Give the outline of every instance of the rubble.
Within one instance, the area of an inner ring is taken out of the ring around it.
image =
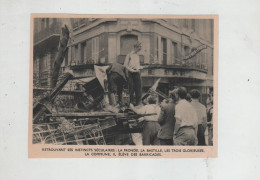
[[[92,78],[87,81],[80,81],[83,88],[74,94],[75,88],[70,91],[66,86],[71,83],[75,83],[71,74],[67,73],[60,78],[60,81],[56,87],[36,103],[33,109],[33,143],[62,145],[67,144],[106,144],[106,136],[115,136],[121,134],[128,134],[131,139],[130,133],[142,132],[142,126],[138,124],[138,119],[144,116],[155,115],[153,114],[138,115],[126,108],[114,107],[105,102],[105,93],[97,78]],[[56,98],[59,99],[59,94],[64,90],[68,94],[62,96],[68,96],[73,93],[77,101],[68,113],[68,107],[63,107],[61,104],[57,103]],[[74,80],[77,82],[80,80],[76,79]]]

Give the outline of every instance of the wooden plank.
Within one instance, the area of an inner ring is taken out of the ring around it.
[[[156,113],[146,114],[138,114],[140,115],[135,114],[119,113],[100,112],[97,112],[93,113],[65,113],[49,114],[45,116],[50,117],[81,117],[89,117],[89,118],[93,117],[100,118],[104,118],[109,116],[109,117],[113,116],[117,118],[132,118],[145,116],[149,116],[156,115]]]
[[[46,116],[53,117],[101,117],[114,116],[118,115],[115,113],[111,113],[105,112],[107,113],[101,112],[98,112],[94,113],[61,113],[53,114],[49,114]]]

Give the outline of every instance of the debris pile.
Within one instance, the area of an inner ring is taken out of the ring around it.
[[[73,79],[72,75],[68,73],[61,76],[57,86],[51,91],[47,92],[45,96],[39,100],[38,99],[33,109],[33,144],[54,144],[58,145],[73,144],[83,145],[86,144],[97,144],[101,145],[106,144],[116,144],[115,139],[119,138],[119,136],[124,137],[122,134],[126,135],[127,143],[131,143],[131,138],[130,133],[142,132],[142,127],[138,122],[139,117],[154,115],[152,114],[138,115],[124,107],[113,107],[108,104],[105,99],[105,92],[97,78]],[[79,89],[75,89],[75,85]]]

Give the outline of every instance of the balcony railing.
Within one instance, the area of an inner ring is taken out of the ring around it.
[[[206,63],[204,62],[198,61],[194,59],[187,60],[183,60],[177,59],[175,57],[172,64],[161,64],[158,62],[157,62],[150,64],[152,68],[153,67],[161,67],[170,68],[174,67],[187,68],[200,70],[206,72],[207,72],[208,68]],[[90,59],[82,61],[76,60],[78,61],[72,61],[69,66],[74,69],[82,69],[89,67],[93,67],[94,64],[99,64],[100,62],[101,61],[96,62],[90,58]],[[117,62],[123,64],[126,56],[124,55],[119,55],[117,58]],[[144,55],[140,55],[140,64],[143,65],[144,65]],[[149,65],[147,64],[145,64],[145,65]]]
[[[206,64],[207,63],[202,62],[198,60],[196,60],[192,58],[192,59],[187,60],[183,60],[175,59],[174,63],[173,64],[174,66],[183,67],[187,67],[201,70],[206,71],[208,70],[208,68]]]
[[[43,29],[39,32],[35,32],[34,35],[34,43],[37,43],[44,39],[45,39],[52,35],[56,34],[60,34],[61,32],[61,28],[60,23],[54,23],[50,25],[47,28]]]

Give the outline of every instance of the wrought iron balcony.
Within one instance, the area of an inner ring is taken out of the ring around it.
[[[57,22],[58,23],[53,23],[49,25],[49,26],[44,29],[40,30],[42,31],[36,32],[34,34],[34,44],[36,44],[41,41],[48,38],[53,35],[60,35],[61,31],[61,24]]]

